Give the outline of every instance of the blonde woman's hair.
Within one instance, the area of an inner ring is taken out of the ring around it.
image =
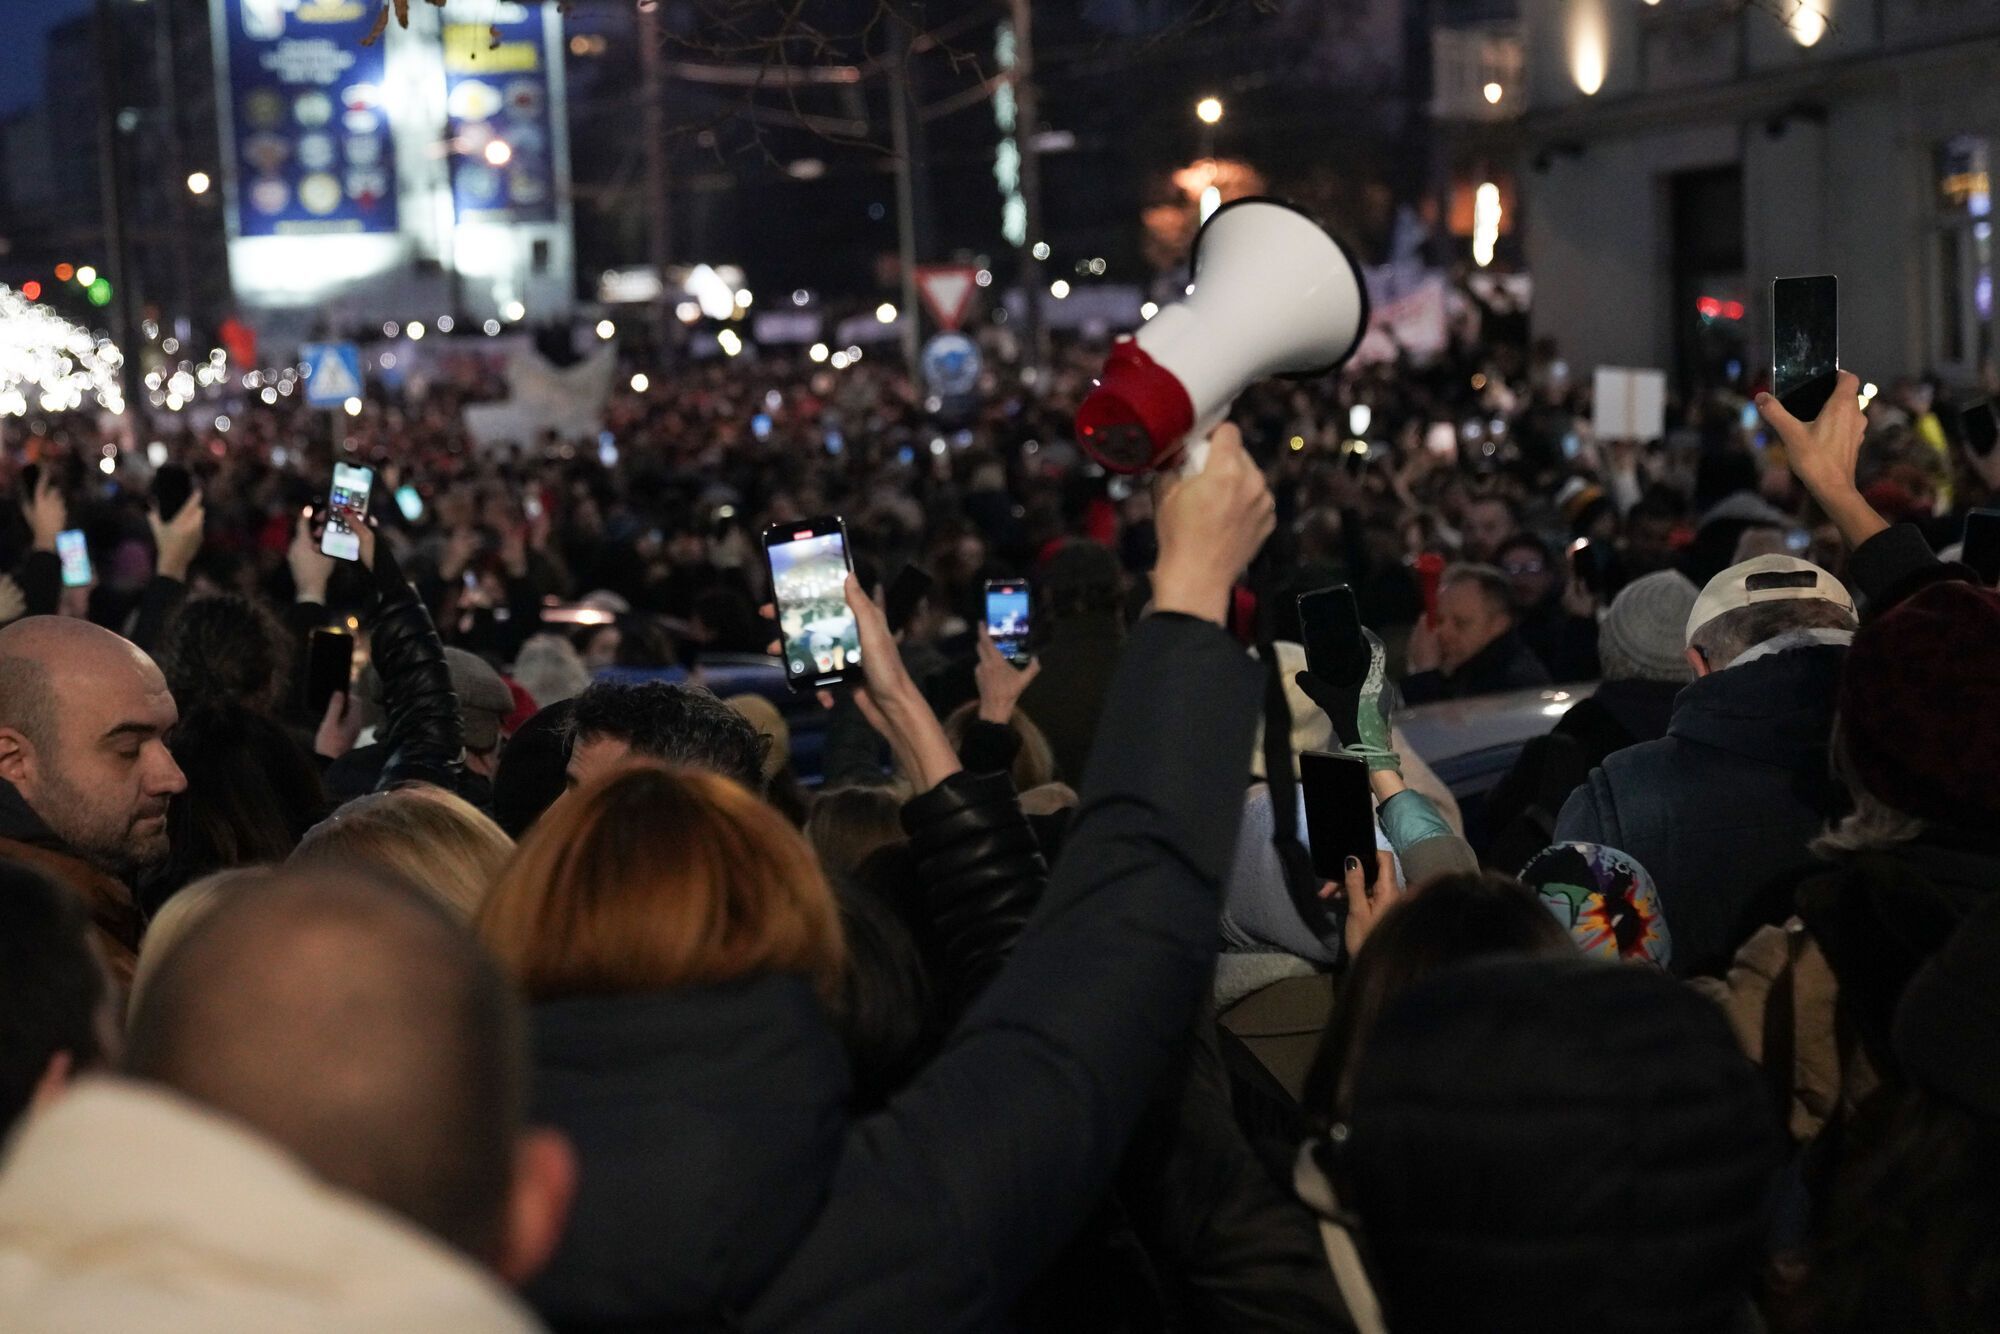
[[[234,894],[269,875],[268,867],[238,867],[217,871],[190,882],[172,895],[151,920],[141,940],[127,1004],[127,1013],[135,1013],[142,994],[174,947]]]
[[[1008,725],[1021,742],[1010,772],[1016,792],[1024,792],[1056,781],[1056,763],[1051,746],[1043,732],[1024,711],[1016,708]],[[944,721],[944,731],[955,752],[962,748],[965,736],[976,715],[978,701],[968,701],[952,712]]]
[[[424,890],[446,905],[459,918],[470,923],[485,896],[514,852],[514,843],[492,819],[455,794],[428,784],[414,784],[388,792],[369,794],[348,803],[307,833],[287,864],[327,862],[384,871]]]

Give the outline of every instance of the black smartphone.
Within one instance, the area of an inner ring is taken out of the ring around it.
[[[845,579],[852,566],[843,523],[838,516],[824,516],[808,520],[770,525],[762,536],[780,629],[787,685],[797,693],[842,681],[860,661],[858,627],[845,599]]]
[[[1599,560],[1593,543],[1588,538],[1581,538],[1572,542],[1567,550],[1572,576],[1581,586],[1594,594],[1601,594]]]
[[[153,505],[162,521],[171,521],[183,508],[192,494],[193,486],[192,476],[184,466],[168,463],[160,466],[155,472],[151,488]]]
[[[1030,632],[1031,590],[1026,579],[987,580],[985,587],[985,627],[997,650],[1016,666],[1026,664],[1029,659],[1027,644]]]
[[[1772,282],[1773,391],[1790,413],[1803,422],[1816,419],[1833,393],[1839,370],[1837,278],[1832,274],[1779,279]]]
[[[1968,513],[1965,525],[1961,561],[1975,571],[1983,585],[1990,587],[2000,584],[2000,509],[1978,509]]]
[[[904,630],[933,585],[933,580],[925,571],[914,563],[904,565],[890,584],[885,595],[885,617],[892,634]]]
[[[1306,814],[1307,835],[1314,872],[1324,880],[1344,881],[1346,858],[1357,858],[1363,866],[1367,885],[1373,887],[1378,875],[1375,816],[1366,762],[1324,752],[1306,751],[1300,754],[1300,782]]]
[[[350,690],[355,637],[345,631],[321,627],[311,631],[306,667],[303,677],[303,706],[307,717],[316,721],[324,716],[332,693]]]
[[[1308,669],[1317,677],[1331,684],[1360,684],[1367,673],[1371,654],[1364,638],[1355,595],[1349,586],[1338,585],[1298,595],[1297,606]]]
[[[1982,459],[1989,457],[2000,440],[2000,413],[1990,399],[1962,409],[1960,421],[1965,447],[1975,456]]]

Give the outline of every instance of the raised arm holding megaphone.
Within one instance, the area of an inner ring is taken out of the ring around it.
[[[1196,237],[1191,263],[1194,280],[1189,298],[1163,308],[1134,335],[1117,340],[1096,387],[1077,410],[1076,426],[1079,445],[1108,470],[1127,474],[1183,466],[1198,471],[1205,457],[1207,435],[1225,419],[1234,400],[1249,384],[1273,376],[1312,378],[1334,371],[1354,353],[1368,325],[1369,304],[1360,268],[1347,250],[1314,221],[1290,205],[1264,198],[1244,198],[1224,205],[1211,215]]]

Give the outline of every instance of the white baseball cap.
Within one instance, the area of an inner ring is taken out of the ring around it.
[[[1781,554],[1766,554],[1727,568],[1708,582],[1697,598],[1686,622],[1685,641],[1692,648],[1696,632],[1716,617],[1757,603],[1815,599],[1828,601],[1852,613],[1855,606],[1845,586],[1828,571],[1803,559]]]

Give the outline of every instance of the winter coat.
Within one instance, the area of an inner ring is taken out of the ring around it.
[[[1555,842],[1588,841],[1623,850],[1651,872],[1674,943],[1672,969],[1678,977],[1720,972],[1759,922],[1748,917],[1764,885],[1808,860],[1807,848],[1840,804],[1827,757],[1844,646],[1822,645],[1779,652],[1713,673],[1680,691],[1666,738],[1613,753],[1563,805],[1555,828]]]
[[[1042,669],[1021,695],[1019,708],[1041,729],[1056,759],[1059,779],[1073,785],[1084,775],[1101,716],[1112,696],[1113,669],[1119,658],[1125,638],[1114,613],[1084,613],[1056,621],[1049,641],[1034,648]]]
[[[52,831],[12,784],[0,779],[0,859],[30,867],[75,894],[87,910],[96,942],[119,988],[129,987],[136,963],[136,953],[143,928],[142,915],[129,886],[76,854]]]
[[[1454,671],[1432,670],[1412,673],[1401,683],[1405,703],[1412,706],[1449,699],[1458,699],[1550,684],[1551,680],[1548,670],[1516,631],[1510,630],[1483,648]]]
[[[1214,757],[1248,753],[1260,685],[1258,670],[1217,626],[1166,614],[1142,622],[1115,671],[1100,749],[1051,885],[1016,945],[931,1063],[879,1113],[849,1121],[844,1055],[804,980],[770,975],[671,993],[567,999],[534,1011],[537,1114],[573,1138],[583,1170],[570,1230],[531,1298],[558,1328],[989,1329],[1098,1202],[1153,1088],[1186,1036],[1206,990],[1220,888],[1234,848],[1236,771]]]
[[[230,1120],[163,1090],[131,1081],[88,1080],[24,1124],[0,1177],[0,1328],[49,1334],[128,1330],[159,1334],[263,1334],[283,1330],[333,1334],[527,1334],[538,1327],[523,1306],[470,1260],[378,1206],[318,1181],[297,1161]]]

